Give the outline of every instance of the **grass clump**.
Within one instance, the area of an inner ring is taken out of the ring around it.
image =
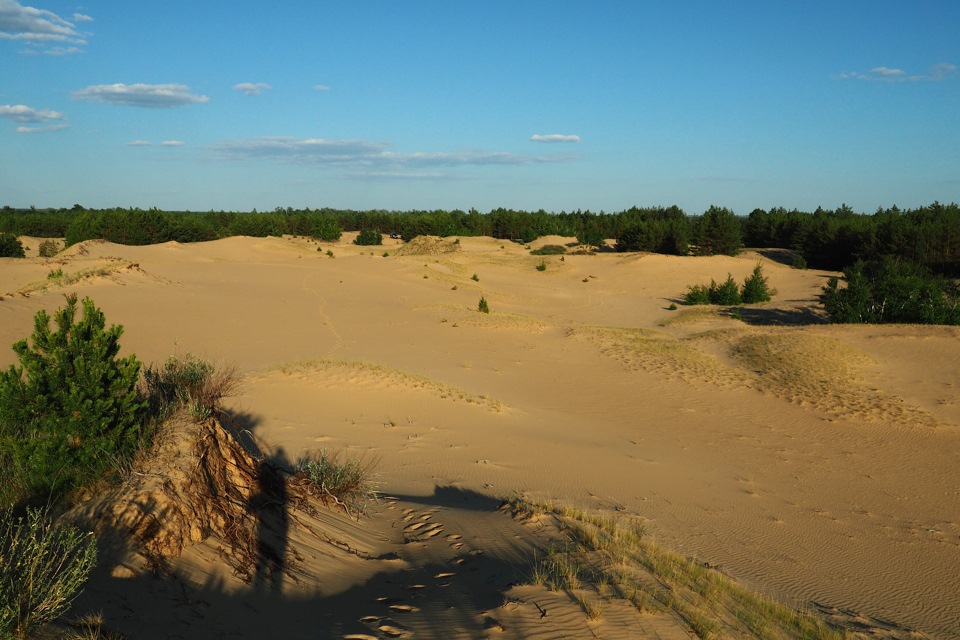
[[[561,255],[566,253],[566,247],[561,245],[547,244],[538,249],[532,250],[530,255]]]
[[[378,497],[373,473],[376,466],[376,460],[370,461],[360,458],[351,458],[340,462],[340,452],[328,452],[326,449],[298,461],[295,477],[305,484],[310,492],[325,502],[332,502],[344,508],[347,513],[358,517],[366,512],[367,504]]]
[[[490,312],[489,305],[485,297],[481,297],[481,298],[478,304],[478,312],[489,314]]]
[[[547,266],[545,261],[541,261],[536,267],[537,270],[542,272],[546,270]]]
[[[705,564],[664,549],[646,538],[643,526],[623,518],[617,519],[600,516],[561,506],[536,503],[515,497],[507,505],[519,517],[549,516],[567,539],[563,545],[551,547],[535,557],[531,581],[557,591],[565,590],[591,620],[596,621],[603,615],[606,596],[628,600],[640,611],[669,611],[696,637],[703,639],[717,637],[792,638],[807,640],[843,640],[845,632],[810,614],[787,607],[743,587],[732,579]],[[596,591],[597,598],[587,597],[586,590]]]
[[[222,398],[233,395],[239,387],[239,377],[235,366],[215,367],[212,363],[195,357],[189,353],[182,356],[170,356],[162,366],[149,366],[144,370],[141,391],[149,406],[149,414],[155,419],[161,421],[167,419],[181,407],[186,408],[195,420],[204,420],[220,412]]]
[[[471,276],[471,280],[476,281],[474,282],[479,282],[479,278],[477,274],[475,273]]]
[[[96,544],[92,534],[83,533],[71,526],[57,526],[47,519],[43,511],[28,509],[25,517],[14,517],[11,510],[0,511],[0,638],[26,638],[36,627],[52,621],[67,610],[81,589],[96,561]]]

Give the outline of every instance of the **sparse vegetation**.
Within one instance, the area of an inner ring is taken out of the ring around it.
[[[722,629],[725,637],[792,638],[807,640],[840,640],[846,637],[843,631],[810,614],[792,609],[748,590],[720,572],[701,563],[666,550],[648,540],[642,526],[628,520],[594,515],[566,507],[536,503],[519,498],[509,500],[510,507],[518,517],[549,516],[566,536],[565,544],[550,547],[535,558],[530,582],[569,592],[590,620],[598,620],[604,613],[604,594],[629,601],[640,611],[670,611],[698,638],[713,638]]]
[[[478,312],[489,314],[490,312],[489,306],[487,301],[485,297],[481,297],[481,298],[478,304]]]
[[[209,362],[195,357],[189,352],[182,356],[170,356],[162,366],[156,367],[152,365],[144,370],[141,386],[142,394],[148,404],[150,416],[159,421],[165,420],[181,407],[186,408],[195,420],[203,420],[220,412],[221,399],[235,394],[239,386],[239,377],[235,366],[223,366],[218,368]]]
[[[333,258],[335,257],[334,252],[330,249],[329,248],[326,252],[326,254],[329,258]]]
[[[554,255],[561,255],[566,253],[566,247],[561,245],[547,244],[539,248],[531,251],[531,255],[539,255],[543,256]]]
[[[547,266],[545,261],[541,261],[537,266],[536,264],[536,270],[540,271],[542,272],[546,270]]]
[[[295,477],[307,481],[307,486],[314,495],[327,503],[332,502],[340,506],[349,513],[356,516],[364,514],[368,503],[377,497],[374,473],[377,460],[365,460],[361,458],[350,458],[340,462],[340,452],[329,452],[325,449],[298,461]]]
[[[476,281],[474,282],[479,282],[479,278],[477,274],[475,273],[471,276],[471,280]]]
[[[53,524],[41,510],[28,509],[24,517],[15,517],[10,509],[0,510],[0,638],[26,638],[37,627],[53,620],[66,611],[80,591],[96,561],[96,544],[92,534],[82,533],[72,526]]]

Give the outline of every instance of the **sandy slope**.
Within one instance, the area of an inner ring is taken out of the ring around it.
[[[205,244],[132,247],[91,242],[56,259],[0,260],[0,345],[28,335],[35,311],[59,307],[65,290],[92,296],[111,322],[124,324],[123,346],[147,363],[179,351],[238,364],[245,375],[244,393],[229,404],[242,423],[292,461],[309,449],[332,447],[378,457],[382,490],[396,498],[379,506],[368,525],[388,548],[408,508],[446,523],[442,532],[422,543],[428,569],[396,568],[368,574],[347,572],[342,585],[300,604],[293,596],[269,605],[329,627],[344,624],[343,635],[379,637],[392,622],[418,637],[444,637],[445,625],[516,637],[584,637],[593,633],[575,607],[567,612],[569,623],[547,632],[527,605],[469,600],[468,596],[418,598],[419,616],[373,603],[385,589],[426,583],[461,557],[448,535],[465,536],[486,555],[479,573],[506,585],[527,561],[520,556],[534,542],[511,529],[517,525],[491,507],[512,492],[599,509],[640,514],[655,538],[790,603],[845,608],[935,637],[960,637],[960,412],[955,385],[960,371],[960,330],[940,327],[856,327],[819,324],[814,299],[829,273],[793,270],[756,254],[709,258],[606,254],[540,258],[520,246],[487,238],[464,238],[456,249],[401,256],[394,240],[379,248],[353,247],[348,236],[333,246],[296,239],[234,238]],[[744,312],[745,323],[702,310],[666,309],[692,284],[748,275],[759,260],[778,294],[772,303]],[[634,633],[645,623],[649,637],[672,637],[668,628],[611,609],[601,623],[605,637]],[[220,585],[180,621],[217,620],[214,600],[229,592],[251,611],[265,608],[239,586]],[[209,584],[216,557],[198,547],[182,570]],[[67,288],[39,286],[54,267],[73,273],[92,272]],[[491,315],[474,311],[481,295],[489,300]],[[0,351],[0,366],[13,362],[13,351]],[[392,571],[417,573],[392,581]],[[511,552],[510,535],[525,541]],[[460,499],[482,506],[461,509]],[[570,242],[552,237],[536,244]]]

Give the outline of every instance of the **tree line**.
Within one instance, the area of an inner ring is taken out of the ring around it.
[[[68,245],[99,237],[119,244],[142,245],[169,241],[196,242],[241,235],[263,237],[290,234],[334,241],[345,231],[372,229],[409,240],[418,235],[455,236],[485,236],[528,243],[546,234],[577,238],[582,244],[596,247],[613,238],[617,251],[644,251],[680,255],[736,254],[743,246],[758,248],[784,248],[793,250],[801,265],[838,271],[860,260],[871,260],[886,256],[924,266],[935,272],[950,276],[960,275],[960,205],[935,203],[914,209],[882,208],[871,214],[858,213],[845,205],[833,210],[800,211],[776,207],[768,210],[756,209],[746,216],[737,216],[728,208],[712,206],[699,215],[689,215],[677,206],[633,208],[614,213],[525,211],[499,208],[483,213],[476,210],[414,210],[410,211],[278,208],[270,212],[196,212],[130,208],[88,209],[78,205],[63,209],[15,209],[8,206],[0,210],[0,233],[41,237],[64,237]]]

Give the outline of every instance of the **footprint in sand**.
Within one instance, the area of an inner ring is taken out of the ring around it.
[[[393,611],[401,612],[406,613],[415,613],[421,610],[417,606],[396,604],[394,605],[390,605],[389,608]]]

